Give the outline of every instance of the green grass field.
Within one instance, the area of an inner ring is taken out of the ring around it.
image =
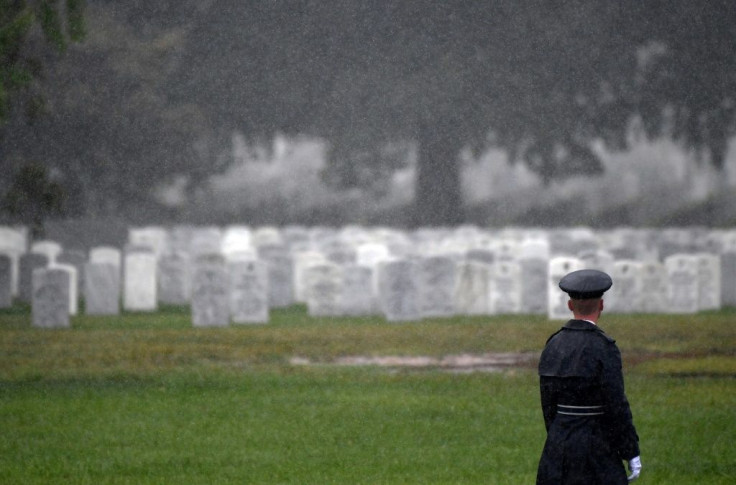
[[[125,314],[119,317],[73,317],[71,330],[31,329],[29,309],[19,306],[0,312],[0,484],[191,484],[244,483],[352,484],[435,483],[533,484],[544,436],[534,362],[496,372],[453,372],[439,368],[336,366],[334,360],[348,356],[444,356],[468,353],[515,352],[537,356],[547,337],[562,324],[539,316],[505,316],[443,319],[391,324],[377,318],[333,319],[308,317],[302,306],[273,312],[269,325],[194,330],[186,308],[165,308],[154,314]],[[695,315],[605,315],[600,325],[618,341],[624,360],[627,390],[641,440],[643,471],[640,484],[736,484],[736,312],[726,310]],[[295,357],[309,365],[292,364]]]

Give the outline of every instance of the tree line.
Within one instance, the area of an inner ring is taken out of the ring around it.
[[[402,164],[401,146],[414,146],[417,157],[416,201],[411,220],[414,225],[449,225],[464,221],[459,158],[462,149],[503,148],[511,163],[525,163],[547,183],[573,175],[601,173],[602,166],[590,143],[602,140],[610,149],[626,149],[632,130],[649,137],[669,136],[695,152],[698,159],[722,168],[729,141],[734,134],[736,79],[736,4],[726,0],[689,1],[685,0],[574,0],[562,2],[498,0],[483,3],[470,0],[358,1],[279,0],[266,2],[163,0],[155,2],[87,0],[85,10],[81,1],[4,2],[1,17],[2,82],[0,147],[4,173],[20,176],[30,166],[41,166],[47,182],[61,186],[66,212],[105,215],[152,203],[153,188],[184,175],[188,192],[194,193],[211,174],[223,171],[232,162],[229,151],[232,131],[242,132],[254,142],[282,133],[315,135],[330,141],[326,180],[340,187],[366,186]],[[11,181],[2,190],[12,192]]]

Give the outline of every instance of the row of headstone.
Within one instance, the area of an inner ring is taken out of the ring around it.
[[[192,322],[195,327],[225,326],[231,323],[267,323],[269,316],[266,264],[259,261],[243,261],[227,262],[219,255],[210,255],[197,258],[192,274],[193,292],[191,302]],[[75,275],[73,269],[52,265],[32,270],[31,292],[32,324],[38,327],[69,327],[70,315],[76,315]],[[94,315],[115,315],[120,313],[120,286],[119,269],[112,263],[88,262],[85,266],[86,277],[85,292],[86,313]],[[157,308],[147,292],[140,290],[147,284],[150,291],[150,271],[142,271],[144,260],[135,258],[131,262],[126,260],[126,271],[135,275],[133,283],[126,283],[126,289],[134,294],[125,298],[130,311],[145,311]]]
[[[84,297],[88,313],[103,314],[118,312],[121,298],[123,310],[154,311],[161,304],[191,304],[195,324],[224,321],[224,311],[200,310],[220,297],[198,298],[203,288],[194,278],[197,258],[215,251],[229,266],[237,262],[265,262],[266,278],[260,278],[268,293],[265,309],[303,302],[312,315],[349,315],[382,314],[391,321],[454,315],[480,315],[506,313],[546,313],[552,318],[568,318],[565,296],[555,285],[561,275],[557,268],[560,258],[569,260],[564,268],[595,267],[612,273],[615,285],[605,298],[609,312],[691,312],[718,308],[736,301],[736,238],[732,232],[713,233],[694,244],[692,234],[675,230],[655,252],[638,231],[602,236],[585,229],[551,232],[510,230],[493,235],[475,228],[407,232],[384,230],[371,231],[355,227],[333,230],[322,228],[261,228],[255,231],[240,226],[223,231],[218,228],[132,229],[125,250],[110,247],[92,248],[87,258],[82,252],[66,251],[53,241],[34,241],[31,252],[0,258],[0,305],[13,297],[13,266],[17,260],[17,296],[25,302],[31,299],[34,268],[56,268],[70,273],[70,314],[75,314],[79,294]],[[653,254],[668,254],[661,262]],[[684,252],[669,254],[675,247]],[[710,251],[691,251],[708,247]],[[234,314],[230,303],[229,318]],[[557,255],[564,248],[565,257]],[[222,279],[212,278],[213,285]]]

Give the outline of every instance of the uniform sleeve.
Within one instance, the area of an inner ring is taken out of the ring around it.
[[[557,408],[557,398],[553,378],[542,376],[540,376],[540,384],[541,406],[546,430],[549,431],[550,426],[554,419]]]
[[[603,363],[601,388],[607,408],[606,412],[611,443],[615,446],[619,456],[624,461],[640,455],[639,444],[639,439],[635,429],[629,403],[625,394],[621,358],[619,350],[615,344],[610,344],[609,352]]]

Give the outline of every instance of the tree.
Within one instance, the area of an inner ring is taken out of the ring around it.
[[[29,224],[31,229],[31,235],[35,238],[43,238],[43,222],[49,218],[65,215],[65,192],[59,183],[51,179],[45,166],[35,163],[30,163],[21,167],[13,178],[10,188],[4,195],[0,203],[2,210],[10,216],[10,220],[14,223]]]
[[[340,160],[333,158],[334,180],[352,183],[358,179],[351,150],[366,163],[382,164],[381,156],[361,156],[396,140],[415,140],[419,149],[415,224],[452,224],[463,220],[457,156],[463,147],[499,146],[508,152],[510,161],[526,163],[547,182],[575,174],[593,174],[603,170],[590,142],[602,139],[609,147],[625,149],[633,120],[639,119],[649,136],[668,135],[695,149],[706,151],[715,165],[722,165],[727,140],[734,134],[734,52],[736,5],[727,1],[634,1],[578,0],[562,2],[498,0],[490,3],[471,1],[362,2],[355,0],[325,3],[305,0],[261,3],[219,2],[208,9],[190,36],[177,94],[212,109],[223,124],[255,135],[277,131],[311,133],[330,139]]]
[[[44,69],[51,81],[42,85],[47,107],[45,114],[29,123],[21,116],[12,117],[2,131],[3,169],[11,172],[28,159],[40,161],[58,176],[58,181],[68,193],[67,206],[70,215],[108,216],[146,215],[154,211],[153,216],[161,214],[155,198],[155,189],[182,174],[187,176],[187,189],[193,191],[206,182],[209,175],[226,167],[230,139],[212,130],[208,114],[191,102],[171,103],[166,92],[177,58],[186,20],[197,2],[154,2],[128,3],[97,1],[87,7],[87,34],[84,43],[70,45],[63,57],[48,59]]]
[[[38,56],[28,55],[27,45],[34,32],[34,27],[39,26],[48,46],[49,45],[58,52],[65,52],[69,41],[80,41],[84,36],[85,31],[84,16],[84,0],[66,0],[61,8],[58,0],[27,1],[19,0],[0,0],[0,124],[7,120],[12,102],[18,96],[26,91],[31,91],[27,107],[28,114],[33,117],[37,115],[43,104],[43,99],[31,90],[33,81],[42,76],[42,63]]]

